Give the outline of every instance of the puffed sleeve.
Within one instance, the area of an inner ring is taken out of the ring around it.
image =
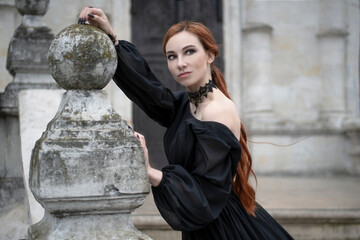
[[[117,69],[113,78],[115,82],[121,89],[125,93],[127,97],[140,107],[148,116],[163,126],[167,127],[172,120],[175,112],[174,106],[174,102],[176,99],[171,91],[162,84],[153,74],[146,61],[138,51],[134,45],[126,41],[121,40],[115,48],[118,56],[118,64]]]
[[[216,219],[220,214],[225,205],[232,188],[232,177],[240,157],[240,145],[235,143],[233,147],[217,136],[207,135],[206,130],[195,132],[196,143],[193,164],[188,170],[179,165],[169,165],[163,168],[163,177],[159,185],[152,188],[155,202],[162,216],[171,227],[176,230],[187,231],[193,231],[202,228]]]

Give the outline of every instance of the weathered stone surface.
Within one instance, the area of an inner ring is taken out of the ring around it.
[[[49,123],[44,133],[36,143],[31,155],[29,186],[35,198],[45,208],[45,217],[38,223],[29,228],[29,239],[151,239],[134,228],[130,213],[142,204],[150,190],[143,153],[139,141],[123,119],[112,108],[106,93],[100,90],[107,84],[114,73],[117,65],[117,58],[113,43],[109,40],[108,36],[96,28],[82,25],[72,25],[58,34],[51,46],[49,54],[49,65],[53,76],[60,85],[68,90],[63,96],[59,109],[55,116]]]
[[[89,91],[71,90],[64,94],[58,113],[49,124],[42,137],[37,142],[32,154],[29,185],[35,197],[45,209],[45,218],[39,223],[29,229],[30,239],[60,239],[74,239],[70,236],[76,236],[77,239],[100,239],[133,239],[148,239],[133,227],[129,213],[141,205],[149,192],[149,186],[142,151],[136,138],[123,119],[112,109],[105,93],[100,91]],[[114,228],[109,232],[105,231],[105,221],[107,226],[111,221]],[[121,219],[128,219],[124,223]]]
[[[30,180],[30,186],[35,196],[47,211],[46,216],[40,223],[30,227],[30,239],[39,239],[40,234],[44,239],[71,239],[70,235],[78,239],[145,239],[147,238],[136,230],[129,219],[131,211],[141,205],[149,191],[149,187],[142,152],[136,139],[124,120],[112,110],[105,94],[97,91],[79,91],[73,90],[65,94],[58,113],[48,126],[46,131],[33,149]],[[106,232],[105,227],[112,230]],[[81,124],[72,124],[77,121]],[[88,216],[80,216],[84,213]],[[121,219],[127,219],[125,223]],[[99,216],[95,214],[103,214]]]
[[[42,16],[46,13],[49,0],[16,0],[16,6],[18,11],[23,15],[22,22],[15,32],[12,38],[8,49],[7,68],[12,75],[19,72],[28,73],[48,73],[47,58],[47,54],[51,41],[54,37],[53,34],[43,21]]]
[[[54,89],[59,88],[57,84],[49,75],[47,60],[47,54],[52,40],[54,36],[50,28],[48,28],[42,19],[42,15],[46,12],[48,1],[42,0],[16,0],[16,6],[20,8],[18,10],[23,15],[22,22],[17,28],[9,44],[6,62],[6,67],[10,74],[14,76],[14,80],[7,86],[4,93],[0,95],[0,115],[18,116],[18,92],[25,89]]]
[[[51,74],[61,87],[67,90],[72,89],[103,89],[108,83],[113,75],[117,65],[117,55],[110,39],[103,31],[93,26],[87,25],[74,24],[66,28],[57,35],[51,45],[50,48],[48,57]]]
[[[12,75],[19,72],[26,73],[49,73],[47,62],[47,53],[49,49],[51,41],[54,37],[51,31],[48,27],[44,26],[41,22],[34,24],[32,21],[33,26],[28,26],[23,23],[17,28],[11,41],[9,45],[7,63],[7,68]],[[29,19],[30,17],[26,17]]]
[[[145,193],[149,191],[148,181],[145,170],[142,152],[138,145],[138,141],[123,119],[112,109],[105,93],[97,91],[82,91],[72,90],[64,94],[59,110],[55,117],[48,125],[47,130],[37,142],[32,154],[30,185],[33,192],[37,198],[68,198],[85,197],[119,196],[123,194],[130,194]]]
[[[29,240],[40,239],[52,239],[57,240],[61,239],[84,240],[110,240],[108,239],[117,240],[148,240],[150,239],[135,228],[132,224],[130,215],[124,214],[110,215],[112,214],[84,215],[70,215],[64,218],[56,217],[50,214],[46,214],[43,220],[30,228]]]

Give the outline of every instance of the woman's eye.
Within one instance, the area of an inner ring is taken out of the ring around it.
[[[187,55],[190,55],[196,52],[194,49],[189,49],[185,51],[186,56]]]
[[[174,60],[175,59],[175,55],[168,55],[167,58],[169,60]]]

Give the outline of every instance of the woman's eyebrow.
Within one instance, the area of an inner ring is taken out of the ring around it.
[[[194,45],[188,45],[182,48],[182,50],[184,50],[188,48],[197,47]]]
[[[197,47],[194,45],[188,45],[184,47],[183,46],[182,50],[189,49],[187,48]],[[170,50],[172,51],[167,51],[166,54],[175,53],[175,51],[174,51]]]

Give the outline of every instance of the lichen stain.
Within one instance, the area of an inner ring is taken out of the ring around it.
[[[108,114],[106,115],[101,116],[101,120],[106,122],[112,119],[112,116]]]
[[[49,55],[48,60],[49,62],[53,63],[55,60],[53,55]]]
[[[57,79],[59,74],[59,81],[66,77],[62,73],[70,70],[74,73],[69,77],[81,75],[86,79],[97,76],[103,76],[105,72],[110,70],[105,65],[117,61],[117,57],[114,50],[113,46],[107,36],[99,29],[95,27],[87,25],[80,25],[76,24],[68,27],[61,31],[55,38],[51,48],[54,50],[49,52],[49,65],[52,70],[52,74],[55,79]],[[74,83],[76,88],[82,88],[81,80],[79,84]],[[51,54],[54,51],[61,52],[58,56]],[[67,60],[71,62],[71,66],[66,65]],[[59,64],[63,66],[62,70],[57,67]],[[102,68],[97,68],[100,63]],[[92,81],[98,82],[97,78]]]

